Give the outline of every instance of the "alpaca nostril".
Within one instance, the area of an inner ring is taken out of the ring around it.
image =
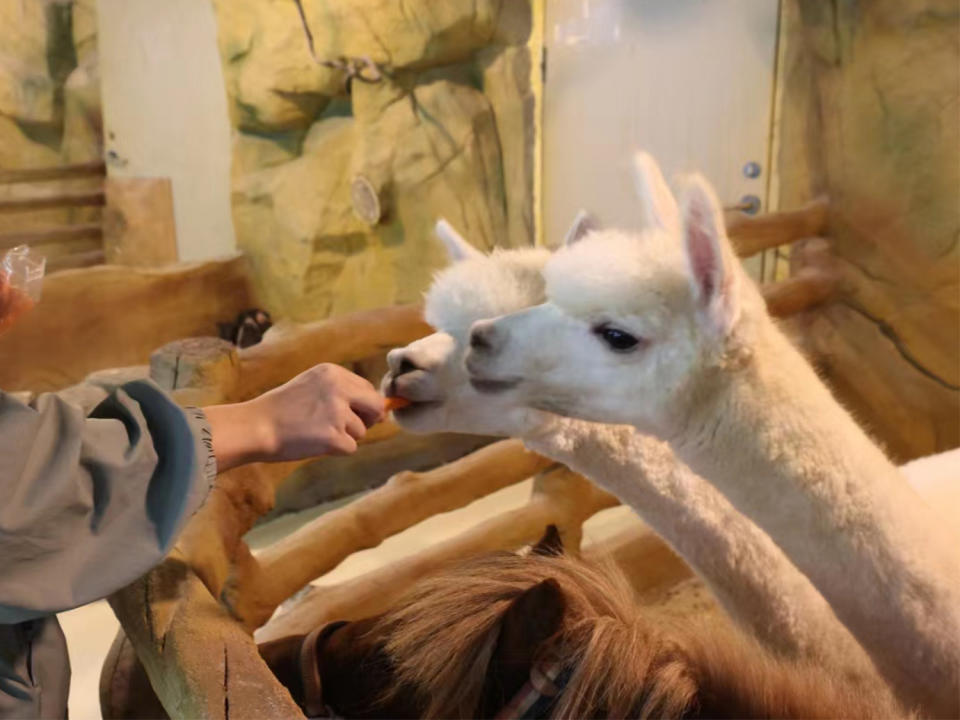
[[[405,357],[401,362],[396,372],[397,376],[412,372],[419,369],[413,362],[406,358]]]
[[[484,322],[475,326],[472,330],[470,336],[470,345],[473,350],[483,353],[495,353],[499,351],[500,347],[503,343],[503,337],[501,332],[491,323]]]
[[[478,328],[471,332],[470,339],[470,347],[475,350],[480,351],[488,351],[492,350],[492,346],[485,330],[486,329]]]

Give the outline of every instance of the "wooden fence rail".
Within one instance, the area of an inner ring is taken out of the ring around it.
[[[0,185],[41,182],[55,180],[69,180],[93,177],[106,177],[106,164],[100,161],[86,163],[43,168],[0,170]]]
[[[0,170],[0,186],[29,184],[37,189],[29,195],[17,194],[0,199],[0,217],[4,218],[54,210],[70,210],[84,208],[104,208],[107,202],[104,188],[106,168],[103,162],[28,169]],[[106,261],[101,220],[91,221],[89,211],[83,219],[78,216],[59,225],[38,228],[15,226],[12,230],[5,219],[5,232],[0,233],[0,251],[19,245],[38,246],[56,244],[67,245],[48,258],[47,272],[100,265]],[[93,179],[95,187],[81,190],[43,189],[45,183]]]

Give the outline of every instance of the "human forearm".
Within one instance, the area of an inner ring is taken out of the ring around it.
[[[218,472],[223,472],[243,464],[270,459],[271,450],[274,443],[269,426],[262,414],[248,403],[238,403],[204,407],[203,411],[210,426],[212,438],[212,449],[217,462]]]

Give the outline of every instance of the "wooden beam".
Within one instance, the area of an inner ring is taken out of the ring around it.
[[[822,235],[826,227],[829,203],[825,197],[821,197],[796,210],[772,213],[753,217],[738,212],[727,214],[727,232],[738,255],[743,258],[749,257],[767,249],[788,244],[807,237]]]
[[[176,388],[166,388],[178,391],[178,397],[188,404],[238,401],[252,398],[291,379],[300,373],[321,362],[349,364],[409,343],[433,331],[422,318],[422,308],[418,305],[404,305],[357,312],[314,323],[277,325],[266,333],[261,343],[241,350],[214,384],[204,384],[204,371],[177,374],[181,380]],[[190,340],[189,368],[199,368],[206,362],[218,362],[212,354],[208,359],[197,355],[199,340]],[[173,356],[180,354],[177,342],[157,352]],[[378,432],[388,432],[384,427]]]
[[[232,320],[239,311],[256,305],[249,280],[246,258],[239,256],[154,270],[104,265],[52,274],[45,279],[42,298],[31,311],[5,333],[0,344],[0,386],[7,390],[54,391],[78,382],[91,373],[105,368],[147,364],[152,351],[174,339],[215,334],[218,322]]]
[[[763,285],[761,291],[770,314],[775,317],[791,316],[812,308],[829,300],[837,293],[838,279],[836,275],[821,268],[808,267],[800,270],[797,274],[782,281]]]
[[[105,260],[105,254],[103,250],[93,250],[91,251],[58,256],[52,258],[47,262],[46,269],[48,273],[66,270],[85,268],[104,264]]]
[[[251,630],[263,624],[280,604],[313,580],[331,570],[353,552],[379,545],[384,539],[437,514],[458,508],[504,487],[520,482],[549,466],[550,461],[525,449],[519,440],[504,440],[476,451],[456,461],[424,473],[402,472],[392,478],[383,486],[348,505],[323,515],[267,548],[257,556],[257,562],[247,567],[237,567],[222,597],[236,616]]]
[[[103,207],[106,203],[105,194],[102,190],[93,192],[52,194],[32,197],[0,200],[0,214],[28,212],[58,208],[89,207]]]
[[[9,170],[0,170],[0,185],[8,184],[29,183],[53,180],[65,180],[89,177],[106,176],[106,164],[100,160],[93,162],[55,167]]]
[[[68,243],[102,239],[103,233],[100,224],[89,223],[87,224],[50,227],[34,230],[0,234],[0,249],[7,249],[21,245],[32,246],[53,243]]]
[[[239,351],[239,395],[236,399],[252,398],[287,381],[301,372],[320,362],[351,363],[409,343],[432,332],[422,317],[422,307],[418,305],[403,305],[358,312],[310,324],[284,326],[278,325],[267,332],[260,344]]]

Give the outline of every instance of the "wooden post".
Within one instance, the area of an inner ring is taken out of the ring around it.
[[[218,338],[202,337],[175,341],[164,346],[153,353],[150,358],[150,377],[164,389],[177,392],[178,401],[191,405],[205,405],[229,402],[236,393],[239,376],[239,368],[236,348],[229,342]]]
[[[280,684],[260,657],[254,641],[212,596],[204,585],[182,560],[172,557],[157,569],[110,597],[110,603],[147,673],[154,691],[171,717],[199,718],[213,720],[227,720],[231,718],[304,718],[285,688]]]

